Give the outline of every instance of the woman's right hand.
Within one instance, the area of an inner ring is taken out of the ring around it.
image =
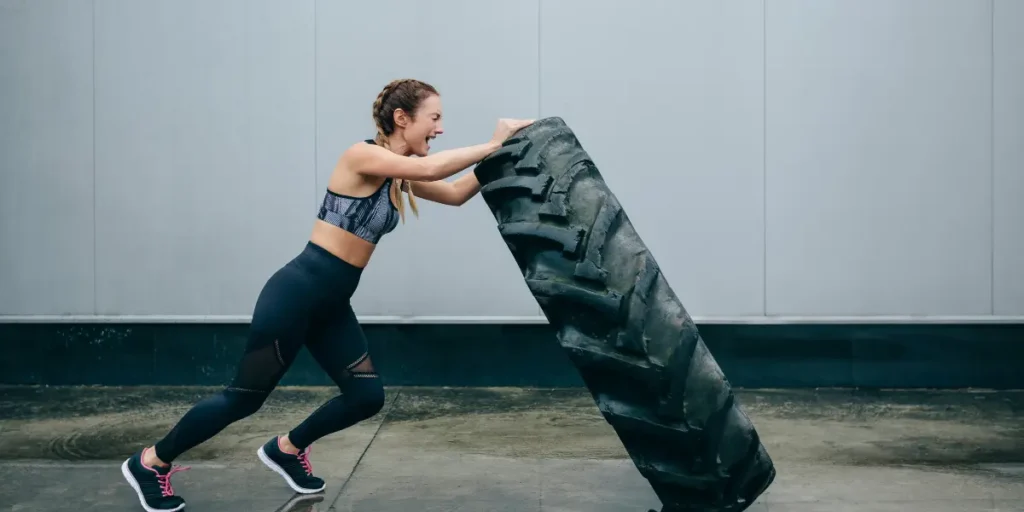
[[[499,144],[503,143],[510,137],[518,131],[528,126],[534,122],[534,120],[504,119],[499,119],[497,126],[493,135],[492,142]]]

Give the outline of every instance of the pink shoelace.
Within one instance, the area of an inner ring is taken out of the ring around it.
[[[169,497],[174,495],[174,491],[169,478],[176,473],[189,470],[189,466],[182,467],[180,466],[173,466],[167,474],[157,475],[157,479],[160,485],[163,497]]]
[[[309,454],[311,450],[311,447],[307,447],[306,449],[300,452],[297,456],[301,464],[305,470],[308,475],[312,476],[312,465],[309,458]]]

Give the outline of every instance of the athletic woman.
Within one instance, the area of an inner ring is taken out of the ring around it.
[[[233,380],[226,388],[194,405],[164,438],[134,454],[122,464],[122,472],[147,512],[183,510],[185,501],[173,491],[169,477],[185,468],[170,465],[183,453],[209,439],[229,425],[258,411],[304,345],[343,393],[324,403],[293,430],[271,438],[256,452],[260,460],[278,474],[298,493],[315,493],[325,489],[325,481],[313,475],[309,457],[312,442],[376,415],[385,403],[384,388],[368,355],[367,342],[349,302],[379,239],[405,220],[403,192],[417,217],[416,197],[455,207],[463,204],[481,189],[473,172],[452,182],[442,181],[474,164],[495,151],[510,136],[533,121],[500,119],[490,142],[428,155],[431,140],[443,132],[441,103],[437,89],[419,80],[403,79],[387,84],[373,103],[373,116],[377,129],[376,138],[354,144],[342,154],[332,174],[310,238],[304,250],[270,277],[255,303],[247,345]]]

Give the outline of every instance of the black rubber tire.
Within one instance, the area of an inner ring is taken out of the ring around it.
[[[665,511],[740,511],[749,507],[775,479],[776,470],[750,421],[736,402],[730,385],[703,342],[692,319],[669,286],[656,263],[580,142],[560,117],[540,119],[518,133],[475,168],[481,192],[530,289],[606,419],[618,435],[637,469],[650,482]]]

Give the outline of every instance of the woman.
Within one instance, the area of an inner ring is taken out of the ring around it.
[[[146,511],[176,511],[185,508],[185,501],[174,493],[170,483],[171,474],[186,468],[171,467],[171,463],[187,450],[208,440],[230,424],[257,412],[304,345],[343,393],[328,401],[289,432],[269,439],[256,453],[262,462],[282,476],[297,493],[316,493],[326,488],[323,480],[314,476],[309,460],[309,447],[314,441],[375,415],[384,406],[384,389],[367,353],[367,343],[349,302],[379,239],[405,220],[403,192],[408,196],[410,208],[418,215],[415,197],[453,206],[462,205],[479,191],[480,185],[472,172],[453,182],[442,181],[495,152],[509,136],[533,121],[501,119],[490,142],[429,155],[430,141],[443,132],[440,96],[435,88],[419,80],[406,79],[390,82],[379,94],[373,105],[373,116],[377,129],[377,138],[354,144],[343,153],[333,171],[309,241],[302,252],[269,278],[256,301],[247,346],[233,381],[224,390],[197,403],[162,440],[137,452],[122,465],[122,473],[135,490]]]

